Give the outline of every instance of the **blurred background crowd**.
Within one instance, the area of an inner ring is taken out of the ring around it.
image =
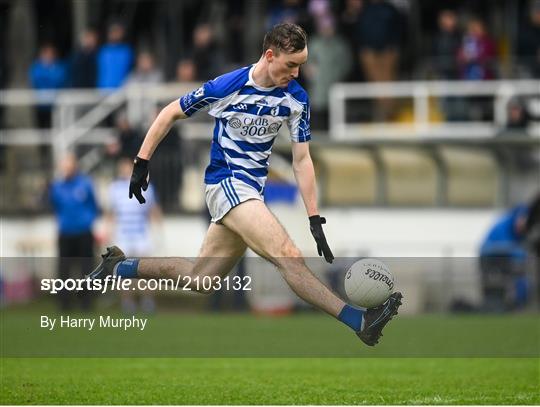
[[[419,79],[484,80],[500,78],[532,78],[540,76],[540,1],[526,0],[490,2],[486,0],[436,2],[400,0],[338,0],[178,1],[93,1],[90,6],[85,2],[58,0],[47,2],[23,0],[26,6],[18,10],[17,1],[0,2],[3,49],[0,65],[0,87],[27,87],[38,89],[91,88],[110,90],[132,83],[189,82],[209,80],[220,74],[256,61],[260,53],[260,43],[265,30],[281,20],[301,24],[310,36],[310,59],[299,80],[310,92],[315,128],[327,128],[328,90],[336,82],[371,82]],[[41,104],[36,120],[40,127],[50,127],[50,107]],[[383,110],[378,112],[388,119],[395,119],[395,112]],[[447,119],[455,119],[459,112],[459,107],[448,112]],[[25,25],[24,33],[19,31],[21,22]]]

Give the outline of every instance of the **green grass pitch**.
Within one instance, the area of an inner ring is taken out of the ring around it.
[[[323,314],[300,314],[285,318],[256,318],[247,314],[162,314],[150,318],[148,332],[129,337],[123,332],[107,331],[101,337],[67,330],[54,336],[41,330],[31,330],[37,316],[22,312],[2,312],[2,354],[0,376],[0,403],[5,404],[533,404],[539,404],[540,367],[538,353],[538,319],[536,315],[472,316],[439,316],[399,317],[388,326],[381,345],[373,349],[366,347],[347,329]],[[129,354],[137,347],[142,357],[11,357],[48,348],[54,356],[63,348],[77,356],[77,350],[92,349],[90,338],[121,348],[123,338],[130,341]],[[193,347],[193,352],[173,354],[174,348]],[[247,357],[232,357],[241,348],[246,350]],[[217,344],[221,344],[212,357],[209,350]],[[262,357],[270,354],[282,357]],[[304,357],[289,357],[296,354]]]
[[[3,359],[2,364],[1,404],[350,404],[538,404],[540,400],[538,393],[538,359],[489,359],[379,358],[331,359],[325,358],[235,359],[211,358],[189,359],[176,358],[128,359]]]

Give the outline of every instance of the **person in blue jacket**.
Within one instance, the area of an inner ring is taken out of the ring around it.
[[[54,94],[50,92],[39,92],[42,91],[51,91],[60,89],[66,86],[68,76],[66,66],[62,61],[58,59],[57,51],[54,45],[47,43],[41,46],[39,50],[38,56],[31,66],[29,71],[30,81],[33,89],[37,91],[38,103],[36,111],[36,116],[38,127],[43,128],[51,128],[51,118],[52,108],[54,99],[50,96]]]
[[[79,172],[76,155],[70,153],[63,158],[60,164],[61,176],[53,182],[50,188],[50,199],[56,218],[58,230],[58,252],[59,256],[58,269],[58,277],[63,279],[84,277],[92,263],[94,252],[94,239],[92,231],[93,225],[99,214],[99,210],[91,178]],[[61,310],[67,310],[71,308],[71,293],[64,290],[58,293]],[[81,307],[86,310],[90,308],[91,302],[89,292],[80,292],[78,296],[81,301]]]
[[[50,129],[52,124],[52,115],[54,100],[56,96],[56,92],[66,86],[68,75],[65,63],[58,58],[57,51],[54,45],[50,43],[45,43],[39,49],[38,56],[32,64],[29,70],[29,77],[32,88],[36,91],[36,97],[37,103],[35,109],[35,117],[38,127],[42,129]],[[48,144],[43,143],[39,147],[40,160],[43,167],[48,168],[50,161],[50,150]]]
[[[103,90],[120,88],[123,85],[133,67],[134,61],[134,53],[132,47],[128,44],[124,42],[124,27],[118,23],[112,23],[108,30],[107,39],[107,43],[102,46],[98,52],[97,65],[97,70],[98,74],[97,83],[98,88]]]
[[[484,305],[486,309],[492,311],[501,311],[522,307],[527,303],[529,287],[526,271],[526,265],[528,255],[526,244],[526,224],[529,211],[529,205],[521,204],[510,209],[499,218],[489,230],[480,247],[480,262],[482,273],[482,280],[484,295]]]

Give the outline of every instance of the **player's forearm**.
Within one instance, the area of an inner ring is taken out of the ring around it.
[[[300,160],[294,161],[293,166],[294,173],[308,216],[318,215],[315,175],[313,164],[310,156],[308,155]]]
[[[152,124],[146,135],[138,154],[139,157],[149,161],[158,145],[169,131],[176,120],[185,118],[187,117],[180,108],[178,102],[173,102],[162,110]]]

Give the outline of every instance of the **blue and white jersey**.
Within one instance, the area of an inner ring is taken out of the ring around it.
[[[110,184],[109,189],[109,194],[110,209],[115,218],[115,233],[116,231],[115,241],[120,242],[128,242],[147,241],[150,236],[150,229],[149,225],[150,219],[150,211],[156,204],[156,200],[153,186],[149,185],[148,189],[145,193],[146,202],[140,205],[137,200],[128,198],[129,183],[129,179],[117,179]]]
[[[211,149],[211,159],[205,175],[205,184],[216,184],[231,176],[252,186],[261,194],[263,191],[268,171],[268,161],[275,138],[283,124],[287,124],[292,142],[306,142],[310,140],[309,113],[309,103],[306,91],[293,79],[286,88],[273,87],[267,88],[256,85],[252,76],[255,64],[223,75],[207,82],[199,88],[181,97],[179,103],[184,113],[189,116],[202,109],[206,109],[211,116],[215,117],[215,126]]]

